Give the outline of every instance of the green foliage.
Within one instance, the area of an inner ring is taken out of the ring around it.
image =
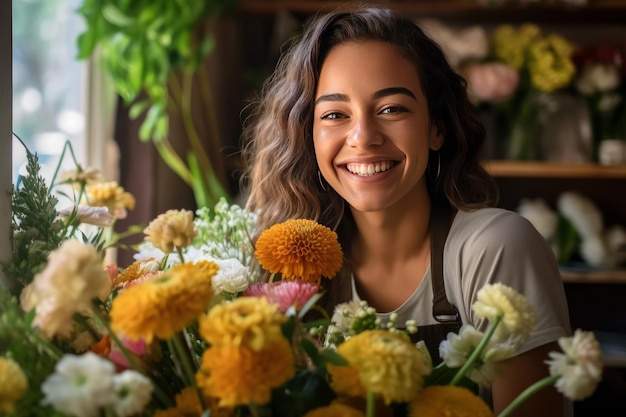
[[[27,174],[19,188],[14,186],[12,193],[12,255],[9,261],[1,265],[11,285],[10,291],[14,294],[19,294],[22,288],[31,282],[35,274],[42,270],[46,263],[49,253],[59,247],[64,238],[64,223],[59,218],[56,210],[57,198],[50,194],[49,189],[40,173],[37,155],[27,151]]]
[[[101,61],[112,78],[116,90],[127,103],[131,103],[144,91],[150,99],[137,101],[131,110],[131,115],[136,117],[147,111],[147,116],[141,130],[142,139],[161,139],[167,134],[169,123],[167,112],[168,106],[168,81],[173,72],[180,69],[193,71],[214,48],[215,40],[211,31],[202,32],[199,27],[202,21],[216,14],[229,11],[235,4],[235,0],[190,0],[184,1],[164,0],[84,0],[77,12],[85,19],[86,29],[78,38],[78,59],[88,59],[99,46]]]
[[[8,357],[17,362],[25,373],[30,387],[39,387],[53,370],[58,357],[56,350],[52,345],[38,336],[35,329],[30,326],[35,312],[24,313],[15,298],[0,288],[0,350],[4,356]],[[51,407],[39,405],[44,396],[39,389],[29,389],[25,395],[17,402],[16,411],[11,417],[60,417],[65,415],[55,411]],[[0,417],[5,417],[4,413],[0,412]],[[25,350],[25,345],[30,347]]]

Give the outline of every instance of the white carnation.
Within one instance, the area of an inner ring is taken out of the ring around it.
[[[154,388],[150,379],[133,370],[126,370],[114,376],[113,380],[114,384],[114,392],[117,397],[112,406],[117,417],[128,417],[138,415],[142,412],[150,400]]]
[[[232,258],[230,259],[212,259],[219,267],[219,271],[212,277],[212,286],[216,294],[224,291],[231,293],[238,293],[247,289],[250,284],[249,273],[249,268],[245,266],[237,259]]]

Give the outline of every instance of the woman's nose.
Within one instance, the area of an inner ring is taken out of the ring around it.
[[[353,124],[347,138],[347,144],[348,146],[365,148],[382,144],[384,140],[383,136],[379,130],[375,121],[368,117],[353,117]]]

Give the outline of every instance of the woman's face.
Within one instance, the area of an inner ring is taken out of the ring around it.
[[[315,96],[313,135],[317,161],[324,178],[356,211],[378,211],[404,203],[408,204],[426,196],[427,190],[424,175],[427,166],[429,149],[440,149],[444,138],[430,122],[426,101],[415,66],[393,45],[378,41],[344,43],[332,48],[323,64]]]

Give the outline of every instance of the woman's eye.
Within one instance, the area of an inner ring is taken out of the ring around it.
[[[328,112],[321,115],[321,117],[322,120],[336,120],[342,118],[343,116],[341,113],[337,112]]]
[[[400,113],[406,111],[404,107],[400,106],[390,106],[383,108],[380,112],[380,114],[393,114]]]

